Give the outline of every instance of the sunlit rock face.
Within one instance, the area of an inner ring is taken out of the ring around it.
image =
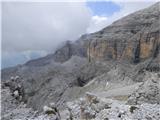
[[[91,42],[88,48],[88,57],[92,58],[90,59],[105,60],[111,59],[116,60],[126,60],[134,63],[138,63],[149,58],[154,58],[158,57],[159,52],[160,40],[158,36],[159,34],[158,30],[157,32],[143,34],[139,33],[139,38],[136,39],[138,40],[128,41],[126,42],[114,40],[105,40],[95,41]],[[138,35],[137,36],[138,38]]]
[[[89,59],[96,60],[126,60],[132,63],[138,63],[145,60],[149,58],[154,58],[158,57],[160,49],[160,35],[159,37],[160,31],[159,32],[160,26],[160,22],[159,24],[160,18],[160,14],[159,5],[158,3],[153,6],[149,8],[139,11],[123,18],[115,22],[111,25],[98,32],[93,34],[94,37],[92,37],[89,43],[87,51],[88,57]]]

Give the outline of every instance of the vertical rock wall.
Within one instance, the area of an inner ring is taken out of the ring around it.
[[[124,42],[120,40],[110,40],[100,39],[94,40],[89,43],[87,52],[88,56],[89,59],[94,60],[126,60],[130,62],[137,63],[138,63],[141,61],[148,59],[148,58],[157,57],[159,53],[160,41],[159,35],[159,31],[155,31],[157,32],[147,33],[139,33],[134,37],[126,42]]]

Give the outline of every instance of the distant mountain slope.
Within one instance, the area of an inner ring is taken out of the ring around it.
[[[45,57],[29,61],[27,63],[10,68],[2,69],[2,81],[9,80],[11,76],[20,76],[21,82],[24,86],[25,93],[27,105],[39,109],[48,102],[53,101],[60,105],[66,101],[82,95],[84,91],[91,88],[83,89],[83,86],[93,79],[99,76],[108,75],[101,81],[118,79],[122,80],[135,81],[141,81],[143,77],[143,70],[156,71],[160,71],[160,22],[160,3],[157,3],[152,6],[148,8],[139,11],[125,17],[115,22],[111,25],[105,28],[98,32],[81,36],[76,42],[72,42],[68,41],[60,48],[53,54],[48,55]],[[117,76],[112,75],[112,72],[117,74]],[[118,66],[118,70],[116,69],[116,65]]]

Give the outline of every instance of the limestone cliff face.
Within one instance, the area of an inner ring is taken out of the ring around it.
[[[117,21],[111,25],[98,32],[93,34],[91,39],[88,45],[87,54],[89,59],[92,60],[126,60],[133,63],[138,63],[149,58],[154,58],[158,59],[157,57],[160,53],[160,21],[160,12],[159,7],[160,9],[160,4],[158,3],[146,9],[136,12]]]
[[[108,59],[117,60],[128,60],[131,62],[137,63],[143,60],[154,57],[155,58],[158,56],[159,52],[160,41],[159,37],[159,33],[157,30],[157,32],[145,34],[140,34],[138,38],[134,41],[121,42],[109,40],[103,40],[91,42],[88,47],[87,53],[90,58],[90,59],[103,60],[110,60]]]

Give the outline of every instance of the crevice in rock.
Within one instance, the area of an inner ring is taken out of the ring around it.
[[[81,87],[83,87],[86,83],[86,81],[80,77],[78,77],[77,80],[77,85]]]
[[[135,50],[134,54],[134,58],[133,62],[135,63],[139,63],[140,61],[140,55],[141,45],[140,47],[141,43],[141,40],[142,34],[140,34],[140,39],[139,37],[138,43]]]

